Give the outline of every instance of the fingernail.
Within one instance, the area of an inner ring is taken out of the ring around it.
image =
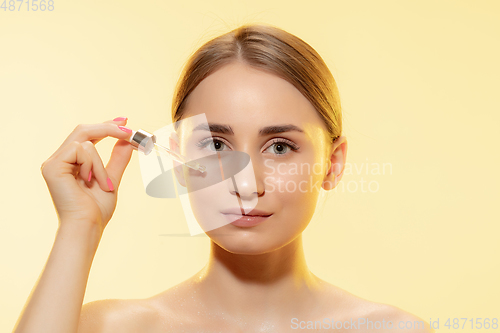
[[[113,191],[114,190],[113,185],[109,177],[107,179],[107,183],[110,191]]]
[[[132,130],[126,127],[122,126],[118,126],[120,129],[121,130],[128,133],[132,133]]]
[[[90,182],[91,181],[92,171],[89,172],[88,182]]]
[[[114,121],[123,121],[129,119],[126,117],[118,117],[114,119],[112,120]]]

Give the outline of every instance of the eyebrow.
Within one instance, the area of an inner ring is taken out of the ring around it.
[[[282,133],[284,132],[295,131],[303,133],[303,130],[296,126],[291,124],[287,124],[285,125],[277,125],[269,126],[261,128],[258,132],[259,136],[264,136],[272,134]],[[223,134],[234,135],[232,128],[228,125],[212,123],[204,123],[195,127],[192,131],[203,130]]]

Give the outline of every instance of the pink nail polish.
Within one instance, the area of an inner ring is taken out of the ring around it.
[[[123,121],[129,119],[126,117],[118,117],[114,119],[112,120],[114,121]]]
[[[107,183],[110,191],[113,191],[114,189],[113,185],[109,177],[107,179]]]
[[[90,182],[91,181],[92,171],[89,172],[88,182]]]
[[[118,126],[120,129],[121,130],[128,133],[132,133],[132,130],[126,127],[122,126]]]

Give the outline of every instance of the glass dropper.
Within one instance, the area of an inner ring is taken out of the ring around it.
[[[197,162],[192,161],[186,162],[185,163],[185,158],[181,155],[175,152],[170,149],[156,143],[154,143],[154,148],[157,153],[163,153],[167,152],[171,158],[182,164],[186,165],[192,169],[202,172],[202,173],[206,171],[206,167]]]
[[[142,152],[147,155],[154,149],[158,153],[164,154],[178,162],[185,165],[190,168],[201,172],[206,172],[206,167],[197,162],[191,161],[187,162],[185,157],[175,152],[170,149],[156,143],[156,136],[144,130],[140,129],[136,131],[132,131],[132,134],[128,140],[135,149]]]

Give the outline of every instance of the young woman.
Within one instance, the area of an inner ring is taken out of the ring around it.
[[[333,329],[337,330],[431,332],[425,321],[395,307],[364,300],[322,280],[309,271],[305,262],[301,235],[313,216],[321,186],[325,190],[332,190],[341,178],[346,160],[347,142],[342,133],[341,105],[335,80],[324,62],[314,49],[297,37],[273,26],[263,25],[244,25],[206,43],[192,55],[186,65],[175,92],[172,111],[173,122],[204,113],[210,126],[199,147],[208,151],[242,151],[249,155],[253,166],[255,186],[239,178],[237,186],[228,183],[226,195],[239,199],[242,204],[256,198],[258,202],[250,212],[224,212],[216,210],[215,197],[203,203],[191,199],[194,214],[217,219],[230,215],[234,222],[206,232],[211,239],[210,257],[206,266],[188,280],[148,299],[104,300],[82,304],[89,271],[102,234],[114,211],[121,178],[134,150],[124,139],[130,137],[125,118],[119,118],[99,124],[78,125],[54,154],[43,163],[41,170],[48,186],[59,217],[59,226],[54,244],[46,265],[17,323],[15,332],[284,332],[300,329]],[[94,146],[97,142],[108,136],[119,139],[105,168]],[[302,165],[311,165],[310,172],[300,172]],[[282,184],[295,184],[294,190],[290,190]]]

